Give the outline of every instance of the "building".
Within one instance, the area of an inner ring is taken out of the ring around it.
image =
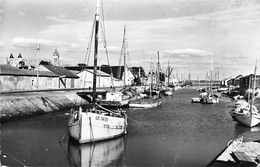
[[[124,75],[126,74],[126,85],[132,85],[134,81],[134,76],[130,70],[129,68],[128,68],[126,73],[124,73],[124,66],[113,66],[104,65],[97,67],[98,70],[103,72],[114,77],[112,77],[113,81],[113,86],[124,86]],[[93,67],[85,65],[86,64],[81,64],[78,66],[66,66],[65,68],[69,70],[78,71],[82,71],[84,69],[93,70]]]
[[[74,75],[75,74],[80,78],[75,81],[75,87],[78,88],[86,88],[93,87],[93,70],[89,69],[84,69],[84,70],[77,72],[79,71],[74,71]],[[97,70],[97,77],[96,86],[99,87],[103,87],[120,86],[117,84],[118,82],[119,81],[115,78],[111,78],[111,76],[103,71]]]
[[[49,71],[53,73],[59,77],[58,88],[74,88],[74,82],[75,82],[74,80],[79,78],[79,77],[75,75],[75,74],[63,67],[51,65],[41,65],[40,67],[41,71]]]
[[[71,83],[75,81],[73,80],[79,77],[73,74],[68,75],[68,73],[64,71],[68,71],[68,70],[60,71],[59,73],[57,72],[52,72],[56,70],[50,70],[45,66],[40,65],[39,69],[40,68],[45,70],[38,70],[40,69],[34,70],[20,69],[9,64],[3,64],[5,65],[0,65],[0,91],[24,90],[41,89],[48,89],[69,88],[73,88],[73,85],[75,85]],[[55,67],[49,67],[51,68],[49,69],[53,68]]]
[[[251,89],[253,88],[253,84],[254,76],[255,75],[251,74],[240,78],[240,90],[243,95],[245,93],[247,89]],[[256,77],[255,88],[259,88],[260,86],[260,75],[257,75]]]
[[[240,88],[248,89],[253,87],[253,84],[254,76],[255,75],[251,74],[240,78]],[[257,87],[255,88],[260,87],[260,75],[256,75],[256,82],[255,87]]]
[[[27,69],[31,70],[32,68],[32,71],[35,67],[32,65],[28,64],[27,60],[23,58],[22,54],[20,52],[17,57],[17,58],[14,57],[12,53],[11,53],[9,57],[6,60],[7,64],[9,64],[15,67],[22,69]]]
[[[53,65],[55,66],[59,66],[60,64],[59,56],[60,57],[58,50],[57,49],[57,48],[56,48],[53,54]]]
[[[227,77],[229,78],[226,78],[221,81],[221,85],[226,86],[228,86],[228,82],[231,78],[232,77]]]

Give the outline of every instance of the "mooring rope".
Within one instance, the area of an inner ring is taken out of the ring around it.
[[[90,140],[92,140],[92,143],[95,145],[94,135],[93,130],[92,122],[91,121],[91,117],[89,117],[90,125],[90,129],[91,131],[90,136]]]
[[[12,160],[19,163],[21,165],[25,167],[27,166],[24,164],[24,163],[17,159],[13,156],[2,151],[1,150],[2,157],[5,158]]]

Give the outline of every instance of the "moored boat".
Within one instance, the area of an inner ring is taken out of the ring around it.
[[[237,108],[239,109],[234,111],[236,112],[233,112],[233,117],[239,122],[249,127],[251,127],[255,126],[260,123],[260,114],[257,109],[254,105],[255,96],[255,92],[256,76],[257,65],[255,65],[254,73],[253,86],[253,90],[251,99],[249,107],[243,107]]]
[[[151,98],[142,98],[144,99],[139,99],[132,101],[129,103],[129,107],[136,108],[150,108],[159,106],[161,104],[161,100],[158,98],[153,99]]]
[[[256,167],[260,165],[260,157],[259,159],[260,151],[260,139],[259,132],[248,132],[244,133],[234,140],[229,142],[224,150],[211,161],[207,166],[210,167],[236,167],[240,166],[251,167]]]
[[[99,106],[101,108],[99,109],[93,109],[85,111],[80,107],[79,110],[75,111],[71,116],[68,123],[70,137],[71,137],[80,143],[86,143],[100,141],[115,138],[122,135],[127,133],[126,129],[127,127],[127,118],[124,112],[118,113],[114,113]]]
[[[201,101],[201,97],[193,97],[191,101],[193,103],[200,103]]]
[[[130,97],[123,94],[119,91],[108,91],[110,92],[106,92],[105,98],[100,100],[100,105],[107,107],[124,107],[129,105],[129,102],[131,98]]]
[[[91,100],[91,107],[84,109],[81,107],[76,108],[72,108],[72,110],[68,122],[69,136],[73,139],[80,143],[86,143],[93,142],[110,139],[115,138],[124,134],[126,134],[127,130],[127,117],[125,112],[121,110],[115,111],[109,110],[97,104],[96,101],[97,96],[96,87],[97,60],[98,48],[99,21],[101,16],[100,11],[104,11],[100,9],[100,1],[98,0],[96,10],[94,24],[93,29],[95,39],[94,44],[94,64],[93,87],[93,92]]]

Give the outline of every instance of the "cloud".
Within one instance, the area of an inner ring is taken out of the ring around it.
[[[187,48],[188,49],[183,49],[167,50],[163,51],[163,53],[170,56],[171,55],[180,55],[181,57],[185,57],[194,56],[201,57],[212,56],[213,54],[213,53],[208,51],[195,49]]]
[[[3,45],[3,41],[0,41],[0,48],[2,48],[4,44]]]
[[[23,16],[27,15],[26,14],[26,13],[22,11],[18,11],[18,15]]]
[[[39,45],[48,46],[54,46],[61,45],[61,42],[52,40],[40,39],[25,38],[19,37],[15,37],[17,38],[12,39],[12,41],[11,41],[13,46],[18,47],[36,47],[36,45],[41,44]]]
[[[130,19],[118,19],[125,17],[123,13],[119,18],[112,17],[116,14],[112,9],[108,9],[106,14],[106,38],[108,46],[108,51],[113,63],[119,61],[121,47],[122,43],[123,29],[125,23],[127,27],[127,36],[128,46],[130,54],[129,61],[132,65],[150,67],[151,59],[157,60],[156,50],[159,50],[163,58],[163,65],[167,65],[168,60],[176,67],[186,69],[191,68],[195,71],[209,70],[210,60],[211,55],[214,60],[214,66],[220,69],[229,70],[235,73],[239,72],[234,70],[236,66],[245,67],[251,67],[246,62],[253,62],[257,54],[257,49],[260,42],[260,21],[259,17],[260,13],[260,9],[259,5],[243,5],[238,8],[233,7],[229,9],[224,4],[221,12],[219,9],[213,10],[214,6],[210,9],[206,8],[207,5],[203,7],[204,12],[197,12],[186,15],[171,15],[150,18],[146,17],[135,19],[131,19],[135,15],[131,15]],[[35,36],[31,35],[29,32],[19,35],[15,30],[15,36],[12,41],[13,46],[34,47],[38,43],[49,46],[57,45],[63,54],[64,58],[68,58],[73,56],[82,57],[85,55],[90,36],[92,25],[92,21],[88,21],[93,17],[92,10],[89,6],[85,11],[86,16],[79,12],[74,10],[65,12],[51,13],[45,13],[44,23]],[[188,13],[188,8],[185,8],[185,12],[182,5],[176,5],[174,11]],[[99,54],[104,54],[104,51],[101,36],[100,39],[100,49]],[[74,12],[81,14],[81,18],[74,14]],[[76,58],[71,61],[79,62],[79,59]],[[100,56],[104,61],[106,56]],[[198,0],[203,4],[205,0]],[[111,5],[115,8],[115,4],[109,3]],[[149,13],[154,10],[150,8]],[[194,10],[199,8],[195,6]],[[190,0],[183,0],[188,2]],[[159,13],[161,12],[156,8]],[[213,4],[218,2],[212,2]]]
[[[65,19],[63,18],[67,15],[63,14],[61,15],[58,16],[60,17],[49,16],[45,17],[46,20],[53,21],[59,23],[66,23],[71,22],[72,23],[75,21],[73,20]]]

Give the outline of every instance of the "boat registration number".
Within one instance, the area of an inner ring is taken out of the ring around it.
[[[108,118],[99,116],[94,117],[96,118],[94,119],[103,121],[108,122]]]

